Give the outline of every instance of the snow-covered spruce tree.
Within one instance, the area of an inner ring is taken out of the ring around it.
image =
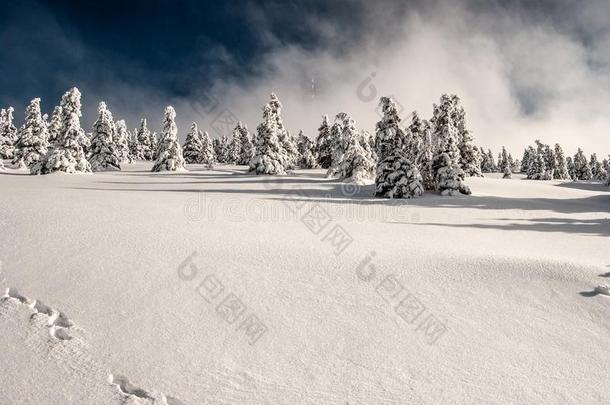
[[[40,98],[34,98],[30,103],[26,110],[25,124],[19,130],[19,137],[16,144],[14,162],[22,162],[25,166],[30,167],[38,163],[41,159],[48,151],[48,132],[46,123],[42,117],[40,107]]]
[[[375,186],[375,193],[376,197],[397,198],[410,198],[417,197],[423,194],[424,190],[423,180],[416,164],[408,159],[406,147],[407,137],[400,125],[401,121],[395,102],[390,98],[383,96],[380,100],[380,105],[383,116],[376,126],[376,147],[379,160],[376,167]],[[422,138],[426,136],[423,130]]]
[[[239,134],[240,146],[239,156],[236,163],[240,165],[249,165],[250,161],[254,155],[254,146],[250,138],[250,134],[246,124],[240,122],[237,123],[236,131],[237,130]]]
[[[332,160],[332,148],[330,128],[329,122],[328,115],[322,115],[322,122],[318,130],[318,135],[316,139],[316,147],[315,149],[319,166],[322,168],[327,169],[330,167]]]
[[[336,116],[333,124],[330,130],[331,158],[331,164],[327,171],[326,176],[327,178],[338,176],[340,175],[341,167],[347,147],[347,143],[343,136],[343,127],[345,119],[349,116],[345,113],[341,112]]]
[[[212,139],[212,143],[214,151],[215,158],[217,163],[221,163],[222,157],[222,153],[221,142],[219,138]]]
[[[151,153],[152,160],[155,162],[159,155],[159,140],[158,136],[156,132],[152,132],[150,135]]]
[[[520,172],[523,173],[527,173],[527,172],[529,165],[529,161],[530,157],[529,154],[530,148],[526,147],[523,154],[520,167]]]
[[[556,179],[565,180],[570,178],[564,152],[560,145],[556,142],[555,147],[555,154],[554,152],[556,165],[553,178]]]
[[[159,143],[158,151],[159,155],[152,169],[152,172],[169,171],[180,171],[185,170],[185,163],[182,152],[182,149],[178,140],[177,135],[178,130],[175,122],[176,112],[172,106],[167,106],[165,110],[162,134]]]
[[[511,166],[508,164],[504,166],[503,171],[503,179],[508,179],[512,178],[512,173]]]
[[[271,99],[269,103],[276,121],[277,135],[282,151],[283,164],[285,169],[292,169],[296,167],[299,157],[295,139],[291,134],[284,126],[281,114],[282,105],[280,101],[274,93],[271,93],[270,98]]]
[[[358,140],[360,144],[364,150],[367,157],[367,159],[371,160],[375,165],[378,160],[378,157],[375,151],[374,141],[375,137],[365,130],[361,130],[359,133]]]
[[[604,160],[605,164],[604,164],[606,172],[606,185],[609,186],[610,186],[610,159],[605,159]],[[610,156],[608,157],[610,158]]]
[[[413,111],[411,115],[411,122],[405,133],[405,147],[406,157],[413,163],[417,165],[419,162],[424,146],[424,120],[421,119],[416,111]]]
[[[229,150],[230,142],[228,136],[224,135],[220,138],[219,148],[220,149],[216,151],[217,153],[217,158],[219,163],[229,163]]]
[[[507,152],[505,147],[503,146],[502,145],[502,149],[498,156],[498,158],[497,162],[498,168],[502,174],[504,171],[504,167],[509,164],[508,163],[508,152]]]
[[[98,118],[93,125],[93,129],[91,141],[91,153],[89,160],[92,170],[95,171],[121,170],[119,152],[115,141],[114,143],[116,127],[111,113],[104,102],[100,102],[98,109]]]
[[[227,159],[228,163],[238,164],[240,159],[241,143],[239,130],[237,126],[233,131],[232,138],[229,144],[227,152]]]
[[[55,106],[48,125],[48,141],[50,146],[53,146],[55,144],[62,129],[62,110],[61,106]]]
[[[130,157],[133,163],[137,160],[142,160],[140,156],[141,156],[141,149],[138,140],[137,136],[138,132],[138,128],[134,128],[133,132],[129,134],[128,142],[128,146]]]
[[[85,138],[87,138],[83,130],[80,125],[81,109],[81,92],[75,87],[64,93],[60,104],[62,117],[61,130],[54,145],[50,148],[45,156],[36,164],[31,167],[31,174],[48,174],[57,171],[62,171],[68,173],[90,173],[92,170],[83,148]]]
[[[300,130],[297,139],[297,145],[299,156],[298,167],[305,169],[311,169],[316,167],[317,163],[313,151],[315,146],[313,142],[306,136],[304,134],[302,130]]]
[[[202,156],[203,146],[203,141],[201,137],[201,133],[198,128],[197,124],[194,121],[191,126],[190,130],[186,137],[185,142],[183,146],[183,154],[185,162],[191,164],[196,164],[200,162]]]
[[[568,156],[567,158],[566,156],[566,164],[568,172],[569,178],[570,179],[574,181],[577,180],[576,176],[575,167],[573,162],[572,157]]]
[[[463,183],[465,174],[459,165],[460,154],[458,146],[458,132],[453,122],[455,104],[451,96],[445,95],[441,95],[440,105],[434,105],[434,115],[433,119],[434,127],[434,132],[433,137],[438,140],[438,147],[433,162],[433,171],[436,182],[436,188],[442,195],[471,194],[470,188]]]
[[[549,172],[546,167],[546,161],[543,148],[542,151],[534,150],[532,155],[530,152],[530,163],[528,169],[527,175],[527,179],[534,180],[550,180]]]
[[[269,102],[264,108],[263,113],[263,119],[262,123],[258,125],[256,138],[257,142],[255,149],[255,155],[251,160],[249,166],[249,171],[258,175],[278,175],[285,174],[283,150],[277,135],[278,131],[277,126],[277,121],[272,108]]]
[[[592,173],[586,157],[583,152],[581,148],[579,148],[573,159],[575,180],[591,180],[592,176]]]
[[[591,179],[601,181],[605,180],[605,171],[601,163],[598,159],[596,153],[593,153],[590,157],[589,166],[591,170]]]
[[[466,176],[470,176],[483,177],[480,169],[481,163],[481,158],[479,150],[474,144],[472,135],[466,126],[465,111],[458,96],[453,94],[451,97],[454,104],[454,124],[458,133],[458,146],[460,153],[459,164]]]
[[[495,163],[492,156],[491,151],[485,152],[483,148],[480,148],[481,164],[481,172],[484,173],[492,173],[496,170],[495,167]]]
[[[436,183],[432,166],[435,153],[435,147],[432,140],[432,131],[429,123],[427,120],[423,120],[422,145],[422,151],[419,157],[418,163],[416,165],[421,173],[424,189],[427,191],[432,191],[436,189]]]
[[[114,138],[113,138],[120,162],[125,163],[131,164],[134,160],[131,153],[130,148],[129,141],[132,137],[132,135],[127,129],[126,124],[124,120],[120,120],[115,123],[115,129]]]
[[[202,142],[202,146],[201,155],[199,159],[199,163],[207,165],[208,168],[212,168],[216,160],[216,156],[213,145],[212,141],[207,131],[204,131],[201,136]]]
[[[17,140],[17,129],[13,123],[13,116],[14,108],[10,106],[9,108],[0,110],[0,158],[7,159],[12,159],[14,155],[15,144]]]
[[[142,118],[140,123],[140,127],[134,131],[134,145],[136,145],[134,152],[134,159],[139,160],[152,160],[153,156],[153,147],[152,143],[151,134],[147,126],[147,118]]]
[[[552,179],[555,177],[555,171],[557,171],[555,154],[553,148],[549,147],[551,146],[546,144],[544,146],[544,151],[545,163],[547,171],[545,177]]]
[[[487,162],[489,165],[489,173],[495,173],[499,171],[498,165],[497,165],[495,160],[494,159],[493,153],[491,153],[491,149],[487,149]]]
[[[342,114],[343,123],[342,124],[342,133],[341,137],[344,143],[345,151],[342,156],[337,173],[340,179],[347,180],[359,184],[364,184],[365,181],[375,176],[375,163],[371,158],[370,154],[363,145],[364,140],[356,128],[354,121],[348,114]]]

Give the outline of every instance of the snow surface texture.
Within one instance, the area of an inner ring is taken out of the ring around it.
[[[595,288],[609,282],[610,194],[605,186],[594,182],[524,181],[520,173],[504,180],[501,173],[468,180],[476,195],[445,197],[429,193],[415,200],[374,199],[374,185],[349,188],[341,181],[324,179],[324,169],[298,170],[291,176],[253,176],[244,167],[221,165],[215,170],[191,164],[188,172],[150,173],[152,162],[127,165],[124,172],[104,172],[86,176],[28,176],[26,170],[5,169],[0,175],[0,294],[10,286],[18,289],[0,304],[0,404],[148,404],[163,391],[179,398],[174,404],[316,404],[561,403],[605,403],[610,396],[608,349],[610,342],[610,298]],[[52,320],[59,308],[74,324],[62,327]],[[242,326],[254,316],[265,326],[256,333]],[[53,325],[72,339],[62,340],[51,334]],[[343,229],[349,237],[347,245],[332,236]],[[42,299],[38,309],[27,296]]]

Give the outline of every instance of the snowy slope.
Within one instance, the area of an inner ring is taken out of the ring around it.
[[[0,359],[4,372],[0,378],[0,403],[40,403],[40,398],[62,398],[63,403],[114,403],[153,400],[127,394],[107,377],[121,375],[150,393],[168,393],[186,404],[394,404],[421,403],[601,403],[609,397],[610,297],[593,294],[594,286],[609,280],[610,193],[602,185],[500,179],[496,177],[469,180],[473,197],[425,196],[419,199],[395,202],[370,198],[372,186],[354,188],[324,179],[321,170],[300,171],[285,177],[245,176],[243,167],[222,166],[211,172],[195,165],[183,173],[149,173],[149,164],[139,163],[122,172],[31,177],[10,170],[0,173],[0,258],[4,285],[62,310],[77,326],[77,338],[64,341],[50,339],[45,326],[29,320],[31,308],[12,299],[3,300],[1,314]],[[265,331],[248,329],[258,319]],[[21,377],[38,374],[44,383]]]

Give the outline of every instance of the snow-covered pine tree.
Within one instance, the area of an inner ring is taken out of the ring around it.
[[[368,131],[362,129],[359,133],[358,140],[363,148],[368,159],[372,161],[376,165],[378,158],[375,151],[374,142],[375,137],[371,135]]]
[[[113,138],[120,162],[130,164],[134,161],[130,150],[129,141],[132,137],[131,133],[127,129],[126,124],[124,120],[120,120],[115,123],[115,129],[114,138]]]
[[[83,139],[87,137],[80,125],[81,109],[81,92],[75,87],[64,93],[60,104],[62,117],[61,130],[54,145],[50,148],[45,156],[36,164],[31,167],[31,174],[48,174],[52,172],[61,171],[68,173],[90,173],[92,170],[89,162],[83,149]]]
[[[48,131],[46,123],[42,117],[40,107],[40,98],[36,98],[31,101],[26,110],[25,122],[19,131],[19,137],[16,143],[15,151],[14,162],[22,162],[25,166],[30,167],[39,162],[44,155],[48,152]]]
[[[368,139],[363,139],[361,135],[357,130],[353,119],[348,114],[341,114],[342,124],[342,131],[341,138],[345,147],[345,151],[342,156],[337,173],[340,179],[350,181],[359,184],[364,184],[365,181],[374,177],[375,173],[375,163],[368,152],[362,144],[366,141],[368,144]]]
[[[10,106],[9,108],[0,110],[0,158],[7,159],[13,159],[14,156],[15,144],[17,140],[17,129],[13,123],[13,116],[14,108]]]
[[[277,121],[272,108],[269,102],[264,108],[263,113],[263,122],[257,126],[257,134],[256,138],[257,142],[255,146],[255,155],[251,160],[249,166],[249,171],[258,175],[278,175],[285,174],[283,150],[278,137]]]
[[[134,162],[137,160],[141,160],[141,148],[137,136],[138,132],[138,128],[134,128],[133,132],[129,133],[128,144],[129,153],[131,161]]]
[[[304,134],[302,130],[300,130],[298,135],[297,142],[297,146],[300,158],[299,159],[298,166],[303,169],[311,169],[316,167],[317,162],[314,156],[313,150],[315,146],[313,142],[306,136]]]
[[[329,122],[328,115],[322,115],[322,122],[318,130],[318,135],[316,139],[316,152],[318,163],[321,168],[326,169],[330,168],[332,160],[332,149],[330,127]]]
[[[568,171],[569,179],[575,181],[577,180],[575,168],[572,158],[573,157],[568,156],[567,158],[566,156],[566,166]]]
[[[61,106],[55,106],[49,122],[48,129],[48,137],[49,135],[48,141],[50,146],[53,146],[55,144],[62,129],[62,110]]]
[[[555,154],[553,148],[549,147],[551,146],[546,144],[544,146],[544,151],[545,163],[547,171],[545,177],[552,179],[555,177],[555,171],[557,170]]]
[[[528,169],[527,175],[527,179],[534,180],[550,180],[549,173],[546,167],[546,161],[544,152],[544,148],[540,151],[536,150],[530,151],[530,163]]]
[[[529,158],[530,160],[529,153],[529,147],[526,147],[524,150],[523,156],[522,157],[520,169],[519,171],[522,173],[527,173],[527,172],[529,165]]]
[[[463,183],[465,174],[459,165],[460,154],[458,146],[458,132],[453,121],[455,104],[451,96],[447,95],[441,95],[440,105],[434,105],[434,114],[433,118],[434,128],[433,138],[438,139],[438,149],[433,161],[433,171],[436,182],[436,188],[442,195],[471,194],[469,187]]]
[[[230,163],[229,160],[229,150],[230,142],[228,136],[224,135],[223,135],[220,140],[219,150],[217,152],[217,158],[219,163]]]
[[[512,178],[512,173],[511,166],[508,164],[507,163],[504,167],[503,172],[503,179],[508,179]]]
[[[145,160],[149,161],[153,159],[153,148],[151,134],[147,126],[147,118],[142,118],[140,123],[140,127],[134,132],[135,136],[134,135],[135,144],[137,145],[136,154],[134,157],[137,160]]]
[[[512,172],[515,173],[520,171],[521,163],[521,162],[519,159],[515,159],[511,169]]]
[[[590,157],[589,166],[591,170],[591,179],[594,180],[601,181],[605,180],[605,171],[601,163],[598,159],[596,153],[593,153]]]
[[[423,145],[421,155],[420,153],[419,161],[416,165],[418,168],[422,177],[422,182],[423,186],[426,191],[433,191],[436,187],[436,183],[432,166],[435,152],[435,147],[432,140],[432,131],[429,123],[427,120],[423,120],[423,131],[421,135]]]
[[[282,105],[275,93],[271,93],[269,104],[276,121],[277,135],[279,141],[282,148],[282,153],[283,165],[285,169],[292,169],[296,167],[299,156],[296,144],[296,141],[288,130],[284,126],[281,114]]]
[[[465,112],[458,95],[452,95],[451,97],[454,104],[454,124],[458,133],[458,146],[460,153],[459,163],[460,167],[464,172],[466,176],[472,176],[481,177],[483,176],[480,168],[482,159],[478,149],[474,144],[472,135],[466,125]]]
[[[330,130],[331,158],[331,164],[327,171],[326,176],[328,178],[340,175],[341,167],[347,147],[346,141],[343,136],[344,130],[343,125],[348,115],[342,112],[336,115],[334,122]]]
[[[215,158],[217,163],[221,163],[222,157],[223,151],[222,153],[221,140],[218,138],[213,138],[212,143],[214,151]]]
[[[561,146],[557,142],[554,147],[555,149],[554,154],[556,165],[553,178],[563,180],[570,178],[564,152]]]
[[[233,131],[231,140],[228,147],[227,156],[228,163],[239,164],[241,148],[241,142],[239,128],[237,124]]]
[[[376,197],[395,198],[411,198],[421,196],[424,191],[423,179],[416,164],[408,159],[407,154],[413,152],[406,149],[408,138],[400,126],[401,120],[395,103],[391,98],[383,97],[379,100],[383,117],[376,125],[376,147],[379,160],[376,167],[375,186],[375,193]],[[430,133],[420,128],[418,123],[418,135],[424,143],[424,151],[420,154],[424,160],[429,137]]]
[[[202,142],[202,148],[201,155],[199,159],[200,163],[207,165],[208,168],[212,168],[216,160],[216,156],[213,145],[212,141],[207,131],[204,131],[201,136]]]
[[[507,152],[505,147],[503,145],[498,157],[498,168],[500,172],[504,173],[504,167],[508,165],[508,152]]]
[[[151,153],[151,154],[152,159],[150,160],[156,161],[159,155],[159,140],[158,136],[156,132],[152,132],[150,135]]]
[[[573,159],[575,180],[591,180],[592,174],[590,167],[584,154],[581,148],[579,148]]]
[[[237,125],[237,130],[239,133],[240,147],[239,156],[237,164],[242,165],[249,165],[250,161],[254,155],[254,146],[250,138],[250,134],[248,128],[246,124],[240,121]]]
[[[406,158],[418,166],[424,146],[424,133],[425,129],[423,120],[418,115],[417,111],[413,111],[411,115],[411,122],[405,133],[405,140],[406,144],[405,146]]]
[[[492,153],[490,149],[488,149],[487,155],[487,159],[489,166],[490,173],[498,172],[499,170],[498,166],[495,161]]]
[[[201,137],[201,132],[199,131],[197,123],[193,122],[191,126],[190,130],[186,137],[185,142],[183,146],[183,154],[185,162],[191,164],[196,164],[200,162],[202,156],[203,146],[203,140]]]
[[[116,134],[116,127],[111,113],[104,102],[100,102],[98,109],[98,118],[93,125],[93,129],[91,141],[91,153],[89,160],[92,170],[96,171],[121,170],[120,163],[119,151],[115,142]]]
[[[185,170],[185,162],[182,153],[182,149],[178,140],[177,135],[178,130],[175,122],[176,112],[172,106],[167,106],[165,110],[162,134],[159,143],[158,151],[159,155],[152,169],[153,172],[168,171],[181,171]]]

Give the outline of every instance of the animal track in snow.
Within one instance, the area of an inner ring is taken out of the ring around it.
[[[182,401],[170,396],[167,396],[162,393],[154,391],[151,392],[133,385],[125,376],[110,374],[108,378],[109,383],[117,386],[120,392],[127,397],[136,397],[137,399],[146,401],[145,403],[149,403],[163,405],[185,405]]]
[[[60,311],[53,308],[45,304],[39,300],[32,300],[21,294],[15,288],[7,288],[2,300],[10,299],[14,299],[27,306],[32,310],[32,318],[39,314],[47,316],[47,325],[49,329],[49,334],[54,338],[61,340],[68,340],[72,339],[68,331],[74,324],[67,316]]]

